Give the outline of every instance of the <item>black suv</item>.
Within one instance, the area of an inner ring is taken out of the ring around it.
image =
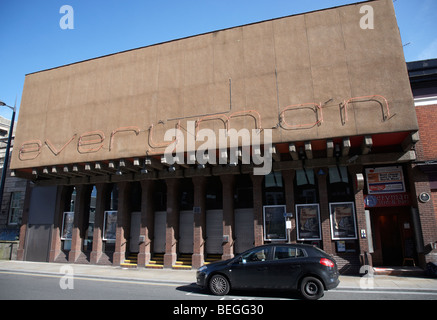
[[[335,289],[339,283],[339,274],[335,260],[321,249],[309,245],[297,244],[273,244],[253,248],[229,260],[217,262],[200,267],[197,272],[197,284],[203,288],[208,288],[214,295],[227,295],[231,289],[283,289],[299,291],[305,299],[316,300],[322,297],[325,290]]]

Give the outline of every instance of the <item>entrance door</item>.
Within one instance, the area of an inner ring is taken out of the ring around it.
[[[132,212],[131,215],[130,239],[130,244],[129,248],[131,253],[138,253],[139,251],[139,239],[140,235],[141,217],[141,212]]]
[[[155,211],[154,232],[154,242],[153,249],[154,253],[165,253],[166,233],[166,219],[167,215],[166,211],[157,211],[156,213]]]
[[[248,209],[235,209],[234,213],[235,215],[235,237],[236,235],[235,252],[238,254],[250,249],[250,248],[254,247],[254,226],[253,222],[254,220],[253,211],[253,207]]]
[[[180,235],[179,246],[179,253],[192,254],[193,252],[193,233],[194,215],[192,210],[190,211],[180,211],[180,224],[179,231]]]
[[[222,242],[223,244],[223,210],[206,210],[206,238],[207,236],[206,245],[206,253],[211,254],[223,254]]]
[[[403,264],[404,258],[415,258],[415,253],[411,219],[410,216],[410,207],[392,207],[390,208],[382,208],[372,209],[371,215],[374,232],[374,244],[375,248],[374,259],[374,264],[377,266],[402,266]]]

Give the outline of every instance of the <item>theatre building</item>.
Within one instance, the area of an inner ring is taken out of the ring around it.
[[[316,245],[335,256],[342,272],[358,272],[361,265],[397,265],[426,262],[422,232],[424,214],[417,199],[416,186],[411,167],[416,158],[415,145],[418,141],[418,123],[392,0],[378,0],[286,17],[208,33],[131,50],[26,75],[11,167],[15,176],[31,180],[34,186],[27,196],[20,235],[19,260],[120,265],[133,267],[198,268],[206,261],[230,258],[252,247],[273,242],[296,242]],[[363,12],[372,13],[374,27],[363,24]]]

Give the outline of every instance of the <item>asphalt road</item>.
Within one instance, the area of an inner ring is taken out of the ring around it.
[[[293,293],[273,291],[264,291],[250,292],[246,291],[234,292],[224,297],[213,296],[202,290],[194,284],[157,281],[144,281],[77,276],[71,277],[52,274],[43,274],[23,272],[0,271],[0,300],[126,300],[179,300],[183,301],[196,300],[242,301],[281,300],[294,300],[299,299],[298,295]],[[337,289],[326,293],[322,300],[437,300],[437,292],[423,290],[409,291],[374,290],[370,291]]]

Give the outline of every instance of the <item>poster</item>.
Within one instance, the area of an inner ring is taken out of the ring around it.
[[[405,185],[403,175],[402,167],[397,166],[395,167],[390,167],[370,168],[366,169],[367,184],[368,190],[368,195],[377,194],[400,193],[406,192]]]
[[[301,204],[296,206],[296,213],[297,235],[297,240],[301,241],[312,240],[322,240],[321,233],[321,228],[319,208],[319,204]]]
[[[105,217],[104,225],[103,240],[115,241],[116,240],[116,236],[117,216],[117,211],[105,211],[105,214],[104,219]]]
[[[264,206],[264,240],[268,241],[277,240],[287,240],[286,225],[286,221],[285,217],[286,211],[286,205],[276,205],[274,206]]]
[[[63,215],[63,222],[62,227],[61,240],[72,240],[72,234],[74,218],[74,212],[64,212]]]
[[[332,240],[338,240],[357,239],[356,224],[354,205],[354,202],[347,202],[343,203],[329,203],[330,212],[331,232]]]

